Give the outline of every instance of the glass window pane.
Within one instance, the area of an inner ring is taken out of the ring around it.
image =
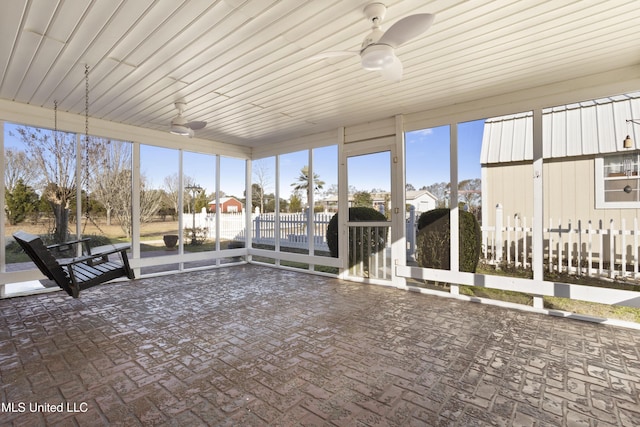
[[[90,137],[89,144],[89,164],[88,185],[89,190],[88,199],[83,191],[83,210],[85,214],[83,221],[82,232],[83,236],[90,236],[98,244],[114,243],[131,241],[132,226],[132,143],[95,137]],[[89,211],[86,216],[88,203]]]
[[[520,277],[533,277],[531,266],[533,255],[532,249],[533,241],[532,227],[534,214],[533,193],[533,168],[532,164],[533,116],[530,111],[519,114],[485,119],[481,156],[482,182],[483,186],[481,214],[482,246],[482,261],[477,269],[479,273],[494,275],[514,274],[516,270]],[[500,300],[509,297],[497,295]]]
[[[178,243],[177,239],[179,235],[178,218],[179,208],[178,204],[180,191],[178,178],[179,152],[176,150],[146,145],[141,145],[140,152],[141,175],[140,202],[140,225],[141,257],[154,257],[178,254]],[[142,268],[142,275],[154,272],[174,270],[178,269],[178,264],[164,264],[156,266]]]
[[[459,241],[458,262],[459,270],[466,272],[476,272],[481,258],[482,239],[481,230],[482,194],[481,165],[480,161],[484,127],[485,119],[457,124],[458,150],[458,181],[457,185],[459,213]]]
[[[219,236],[221,249],[231,249],[244,247],[246,234],[245,231],[245,216],[251,212],[246,212],[245,186],[246,166],[246,161],[242,159],[225,157],[220,156],[220,192],[219,197],[220,203],[220,207],[213,205],[212,212],[219,216],[220,228],[220,232]],[[235,262],[241,260],[237,257],[229,257],[221,260],[221,262]]]
[[[13,124],[4,123],[5,199],[5,238],[8,245],[5,258],[9,270],[35,268],[31,262],[12,240],[11,235],[19,229],[42,236],[45,243],[50,243],[66,241],[76,233],[75,225],[76,187],[76,149],[77,139],[75,134]]]
[[[262,249],[275,250],[275,176],[276,170],[275,157],[269,157],[252,161],[252,205],[254,210],[252,214],[252,219],[253,247]]]
[[[212,207],[215,211],[215,196],[216,156],[190,152],[183,152],[183,169],[184,173],[183,180],[184,190],[183,223],[185,234],[185,252],[215,251],[216,237],[216,231],[214,218],[210,214]]]
[[[449,238],[448,215],[445,211],[445,217],[438,219],[432,216],[438,213],[437,209],[448,209],[450,196],[450,128],[449,125],[409,132],[405,134],[407,236],[408,264],[431,268],[449,269],[450,259],[448,242]],[[420,233],[419,226],[422,216],[422,222],[433,222],[436,229],[431,233],[424,231]],[[445,224],[442,228],[439,224]]]
[[[308,228],[309,220],[309,202],[314,185],[309,170],[309,150],[279,155],[279,171],[280,177],[279,181],[280,187],[279,193],[280,203],[279,223],[280,251],[309,254]],[[319,177],[315,176],[315,181],[319,181]]]
[[[329,250],[326,237],[329,222],[338,209],[338,147],[335,145],[313,149],[313,165],[314,175],[317,175],[318,182],[315,186],[317,191],[314,197],[314,214],[313,218],[314,222],[313,232],[314,236],[314,254],[322,256],[330,256]],[[327,272],[337,273],[337,269],[333,268],[328,270],[317,265],[315,269]]]

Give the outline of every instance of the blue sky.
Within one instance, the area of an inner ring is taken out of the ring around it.
[[[406,181],[417,189],[430,184],[449,181],[449,126],[434,128],[406,133]],[[376,188],[389,189],[389,155],[384,153],[373,154],[349,159],[349,185],[359,190],[370,190]],[[459,180],[480,178],[480,152],[484,120],[458,124],[459,152]],[[178,172],[178,150],[142,145],[141,150],[141,171],[147,177],[149,186],[155,188],[164,187],[164,178]],[[184,173],[194,179],[196,183],[211,193],[215,190],[215,157],[191,152],[184,152]],[[221,157],[221,178],[220,189],[227,194],[242,197],[244,192],[244,175],[245,161],[240,159]],[[280,156],[280,193],[283,198],[288,198],[292,189],[292,184],[296,182],[301,168],[309,164],[307,151],[301,151]],[[314,149],[313,155],[314,172],[325,182],[325,189],[333,184],[337,184],[338,154],[336,145]],[[270,175],[266,189],[268,193],[275,192],[275,161],[273,157],[260,162],[265,165],[266,175]],[[5,147],[20,147],[21,143],[8,134],[16,125],[5,123]]]
[[[442,126],[437,128],[408,132],[405,137],[406,149],[406,182],[413,185],[417,189],[423,186],[439,182],[450,182],[450,131],[449,126]],[[480,156],[484,124],[484,120],[470,122],[458,124],[458,175],[459,181],[469,179],[480,178]]]

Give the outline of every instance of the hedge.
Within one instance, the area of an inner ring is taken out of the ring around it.
[[[435,209],[421,214],[418,220],[418,230],[416,248],[416,260],[420,267],[450,270],[450,209]],[[479,224],[474,215],[465,211],[459,211],[459,270],[466,272],[475,272],[478,264],[481,252],[481,232]]]

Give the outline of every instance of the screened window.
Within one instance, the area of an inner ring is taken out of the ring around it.
[[[639,173],[640,152],[617,154],[596,159],[597,193],[597,208],[636,208],[640,207],[640,178]]]

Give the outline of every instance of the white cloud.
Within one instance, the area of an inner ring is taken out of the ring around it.
[[[407,132],[406,137],[407,144],[408,143],[412,143],[424,140],[427,137],[433,134],[433,129],[429,128],[428,129],[424,129],[415,131]]]

